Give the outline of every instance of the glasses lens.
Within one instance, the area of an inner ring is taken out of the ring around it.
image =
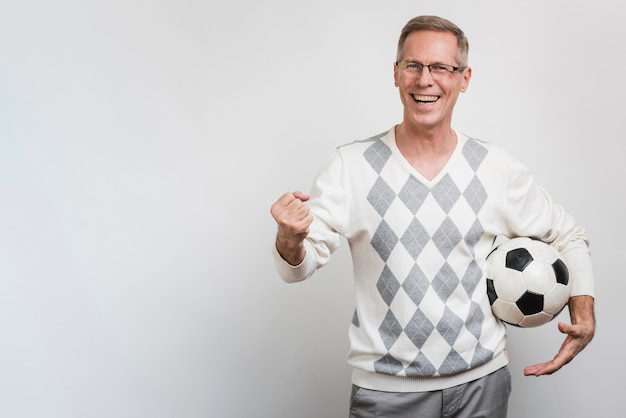
[[[426,67],[432,78],[439,78],[451,75],[455,71],[455,67],[450,65],[442,64],[434,64],[426,65],[416,62],[409,62],[403,61],[398,63],[399,67],[404,70],[408,73],[412,75],[421,75]]]

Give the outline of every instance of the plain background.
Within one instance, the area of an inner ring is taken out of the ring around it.
[[[457,23],[469,36],[473,79],[457,105],[455,127],[471,136],[502,144],[534,171],[539,182],[584,225],[591,240],[596,277],[598,329],[593,344],[556,375],[538,378],[523,377],[522,367],[551,359],[563,340],[554,322],[533,330],[510,329],[513,383],[510,418],[619,416],[624,389],[616,382],[624,375],[622,238],[624,233],[624,75],[626,42],[618,1],[580,1],[333,1],[67,0],[0,0],[0,416],[4,418],[217,417],[322,418],[347,416],[351,374],[346,364],[347,332],[353,309],[349,252],[344,244],[329,264],[308,282],[287,286],[275,273],[270,250],[276,230],[268,208],[283,191],[308,190],[316,170],[336,146],[382,132],[401,120],[401,106],[392,75],[397,37],[405,22],[419,14],[439,14]]]

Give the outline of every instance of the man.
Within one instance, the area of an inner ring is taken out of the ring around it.
[[[572,360],[592,339],[595,327],[592,271],[586,236],[570,215],[552,201],[548,194],[534,183],[531,173],[498,146],[470,138],[451,128],[454,105],[460,93],[466,91],[473,72],[468,65],[468,42],[462,30],[447,20],[432,16],[420,16],[409,21],[401,32],[393,75],[404,109],[402,123],[379,135],[339,147],[320,170],[310,196],[300,192],[283,194],[270,210],[278,225],[274,256],[276,266],[285,282],[305,280],[326,263],[344,235],[350,245],[354,269],[356,307],[350,330],[349,364],[354,368],[350,417],[398,417],[471,416],[506,417],[510,391],[505,326],[492,315],[486,292],[484,265],[497,237],[533,236],[558,248],[570,270],[572,293],[569,306],[572,325],[558,323],[558,329],[567,336],[553,360],[525,368],[524,374],[538,376],[553,373]]]

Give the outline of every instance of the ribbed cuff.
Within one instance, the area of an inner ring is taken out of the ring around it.
[[[316,263],[315,258],[313,255],[313,249],[307,241],[304,241],[306,253],[304,260],[299,264],[295,266],[292,265],[282,258],[274,243],[272,250],[274,262],[277,270],[279,274],[284,281],[289,283],[301,281],[311,276],[316,269]]]

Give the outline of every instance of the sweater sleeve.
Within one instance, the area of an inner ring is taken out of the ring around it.
[[[513,236],[529,236],[537,238],[555,247],[561,254],[569,270],[572,296],[585,295],[594,296],[594,279],[589,248],[589,242],[584,229],[576,223],[575,219],[559,205],[555,203],[547,192],[535,183],[533,174],[524,166],[510,157],[507,209],[507,228]]]
[[[341,236],[348,221],[347,191],[343,183],[343,164],[340,151],[336,150],[319,170],[312,187],[310,194],[311,198],[307,203],[313,216],[313,221],[308,235],[304,242],[306,253],[304,260],[298,266],[292,266],[281,257],[274,244],[273,257],[276,268],[283,280],[290,283],[305,280],[312,276],[315,271],[323,266],[329,261],[330,257],[339,246],[341,242]]]

